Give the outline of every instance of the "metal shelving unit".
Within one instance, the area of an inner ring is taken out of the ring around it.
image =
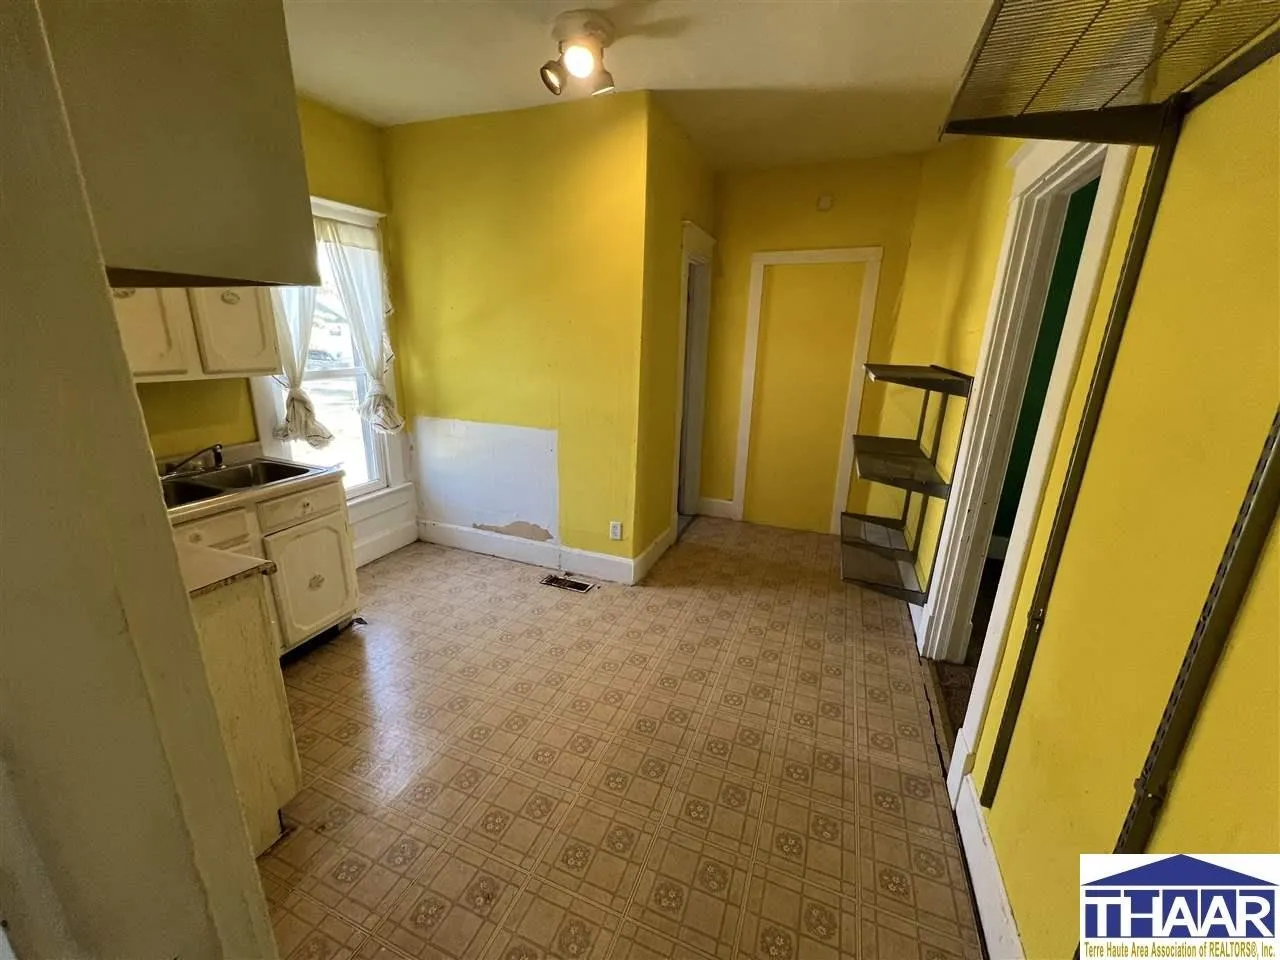
[[[921,501],[913,537],[907,531],[913,495],[946,501],[950,496],[951,483],[943,478],[937,466],[938,447],[949,400],[955,396],[967,402],[972,382],[971,376],[934,365],[865,364],[865,374],[871,381],[901,385],[922,391],[921,408],[915,438],[854,435],[853,440],[855,472],[859,478],[903,490],[906,494],[900,517],[888,517],[846,512],[841,517],[841,572],[844,580],[910,603],[921,604],[927,599],[929,586],[920,584],[915,566],[926,506]],[[928,453],[924,443],[931,396],[935,394],[940,398]]]

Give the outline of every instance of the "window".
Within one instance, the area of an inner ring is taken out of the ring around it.
[[[314,407],[315,417],[334,437],[325,447],[315,448],[304,439],[279,439],[273,435],[284,414],[288,383],[285,376],[262,378],[254,382],[254,399],[264,451],[270,455],[318,466],[341,466],[348,500],[406,481],[400,436],[390,437],[373,429],[360,415],[358,408],[368,395],[369,379],[361,365],[352,327],[324,243],[317,242],[317,257],[320,280],[302,374],[302,385]],[[360,267],[355,274],[362,301],[366,295],[380,309],[383,301],[381,255],[376,243],[377,214],[313,199],[313,212],[318,216],[350,226],[351,244],[345,232],[339,233],[343,247],[359,248]]]
[[[322,284],[318,293],[303,379],[304,386],[314,406],[317,418],[335,437],[326,447],[317,449],[302,439],[284,440],[285,458],[320,466],[340,465],[344,471],[344,484],[350,498],[387,486],[385,446],[382,439],[358,414],[357,409],[366,396],[366,378],[357,363],[350,324],[335,286],[327,256],[319,250],[318,263]],[[278,402],[282,409],[287,386],[275,380]]]

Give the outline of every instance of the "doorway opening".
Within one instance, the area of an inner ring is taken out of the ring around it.
[[[936,678],[946,718],[943,728],[949,750],[954,744],[955,733],[963,725],[1020,501],[1023,495],[1032,455],[1066,321],[1100,181],[1097,177],[1067,194],[1065,212],[1057,236],[1047,235],[1048,250],[1056,248],[1027,370],[1019,410],[990,533],[982,553],[982,563],[961,662],[930,661]]]
[[[935,711],[944,755],[949,751],[948,788],[953,806],[968,787],[974,747],[980,737],[1008,636],[1017,593],[1030,557],[1035,523],[1047,493],[1052,455],[1066,421],[1068,400],[1078,368],[1135,153],[1131,146],[1030,140],[1012,158],[1013,178],[1004,241],[952,483],[951,498],[941,532],[928,603],[913,610],[922,657],[962,667],[944,686],[958,688],[953,711],[942,701]],[[1007,494],[1013,524],[1008,534],[994,532],[1002,494]],[[967,701],[958,731],[949,719]],[[1016,456],[1013,451],[1021,423],[1024,450]],[[931,673],[953,673],[949,666],[933,666]],[[949,699],[934,683],[938,701]]]
[[[680,376],[677,407],[677,437],[678,447],[675,472],[674,519],[676,538],[682,536],[700,510],[701,464],[710,309],[713,239],[694,224],[685,222],[682,258],[680,338]]]

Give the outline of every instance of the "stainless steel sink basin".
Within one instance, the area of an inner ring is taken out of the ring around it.
[[[199,484],[214,487],[221,491],[261,486],[271,483],[303,476],[314,471],[308,467],[264,459],[257,459],[240,464],[221,468],[202,473],[195,479]]]
[[[175,507],[193,503],[221,495],[225,491],[221,489],[184,479],[167,479],[161,482],[164,501],[167,507]]]

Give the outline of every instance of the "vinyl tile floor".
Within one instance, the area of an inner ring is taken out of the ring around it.
[[[539,585],[540,568],[418,543],[361,569],[362,614],[368,621],[286,663],[285,677],[306,786],[284,811],[289,833],[258,861],[282,957],[561,960],[825,960],[844,957],[923,960],[981,957],[975,921],[905,606],[840,582],[836,538],[700,518],[639,587],[605,585],[582,596]]]

